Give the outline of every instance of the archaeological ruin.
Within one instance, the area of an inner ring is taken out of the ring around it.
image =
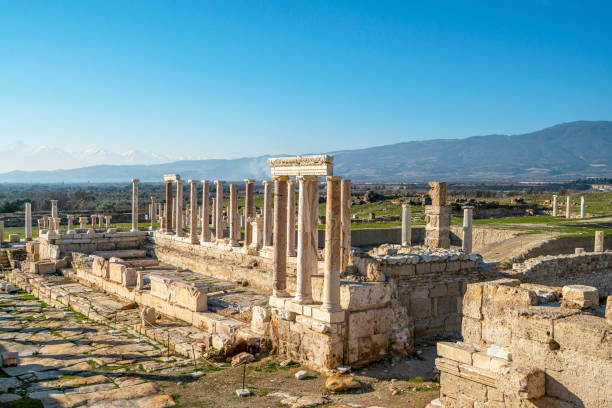
[[[57,201],[52,199],[52,213],[37,220],[38,238],[32,239],[32,214],[29,202],[25,208],[25,236],[11,235],[1,255],[4,279],[49,304],[68,306],[94,320],[100,313],[87,298],[99,293],[123,300],[138,309],[138,319],[126,328],[166,344],[189,359],[214,353],[229,356],[264,350],[329,374],[363,366],[391,356],[413,357],[421,339],[438,339],[435,366],[440,376],[440,396],[429,407],[611,407],[612,395],[612,252],[606,249],[604,233],[598,230],[592,250],[580,248],[573,254],[534,257],[505,270],[485,262],[476,249],[475,239],[487,240],[472,228],[473,206],[463,205],[462,225],[452,225],[446,182],[429,182],[431,203],[425,206],[425,227],[412,225],[410,204],[403,203],[397,237],[391,240],[388,231],[351,230],[351,182],[334,173],[333,155],[269,158],[271,180],[263,182],[264,207],[258,213],[254,199],[255,180],[244,179],[244,205],[239,209],[238,185],[221,180],[183,180],[179,174],[164,175],[165,199],[139,202],[139,179],[132,179],[131,227],[113,227],[111,215],[101,213],[87,217],[61,216]],[[177,323],[172,331],[159,325],[163,318]],[[553,197],[552,216],[559,216],[558,197]],[[319,215],[320,195],[325,197],[325,215]],[[566,218],[570,218],[570,197],[566,201]],[[584,218],[586,206],[581,198],[580,215]],[[151,227],[139,227],[145,215]],[[0,220],[0,244],[4,234]],[[187,200],[183,195],[188,184]]]

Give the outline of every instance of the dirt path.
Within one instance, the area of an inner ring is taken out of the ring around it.
[[[489,263],[500,262],[518,257],[522,254],[548,240],[555,238],[556,234],[544,233],[546,234],[528,234],[516,236],[502,241],[493,243],[480,249],[479,252],[483,257],[484,261]]]

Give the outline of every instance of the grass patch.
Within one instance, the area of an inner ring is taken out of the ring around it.
[[[412,383],[423,383],[424,381],[422,377],[421,376],[417,376],[417,377],[412,378],[408,380],[407,381],[407,382]]]
[[[42,408],[43,406],[41,400],[26,397],[19,400],[3,403],[1,406],[4,408]]]

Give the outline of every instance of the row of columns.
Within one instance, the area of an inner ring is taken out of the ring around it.
[[[559,216],[558,199],[559,195],[552,195],[552,216],[555,217]],[[565,218],[571,218],[571,200],[569,194],[566,198]],[[586,214],[585,197],[581,195],[580,206],[580,218],[585,218]]]

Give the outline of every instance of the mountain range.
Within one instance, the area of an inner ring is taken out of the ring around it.
[[[334,174],[362,182],[406,182],[436,180],[461,181],[509,181],[566,180],[585,177],[612,177],[612,121],[578,121],[560,124],[530,133],[517,135],[497,135],[475,136],[462,139],[441,139],[406,142],[368,148],[327,152],[335,157]],[[65,170],[35,171],[13,171],[0,174],[0,182],[23,183],[43,183],[126,182],[135,177],[145,182],[155,181],[161,182],[163,174],[178,173],[185,179],[220,179],[235,181],[247,178],[264,179],[269,177],[268,156],[232,159],[182,160],[162,164],[140,165],[98,165]]]

